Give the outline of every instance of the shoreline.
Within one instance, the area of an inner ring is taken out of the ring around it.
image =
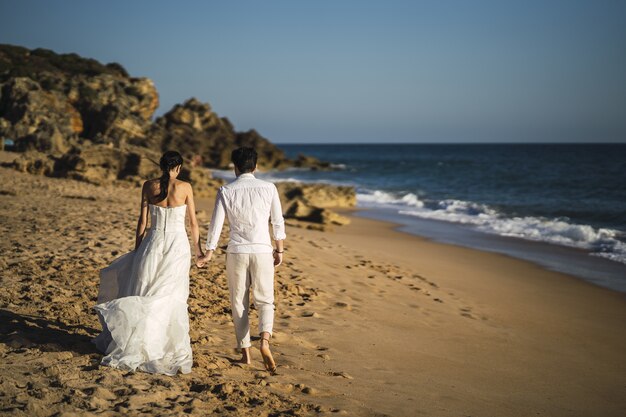
[[[597,286],[626,295],[626,281],[622,279],[626,274],[626,264],[593,255],[584,249],[515,237],[497,235],[471,229],[463,225],[439,220],[421,219],[401,215],[386,209],[367,207],[356,207],[352,209],[340,209],[335,211],[354,217],[366,218],[392,224],[395,231],[439,243],[462,247],[488,253],[494,253],[529,262],[549,271],[561,273]]]
[[[436,238],[406,230],[403,230],[404,224],[393,220],[389,220],[366,214],[369,212],[376,211],[376,209],[360,207],[355,208],[339,208],[333,209],[338,213],[349,217],[352,219],[365,219],[386,226],[391,233],[396,233],[414,238],[421,242],[431,243],[431,244],[454,247],[484,254],[500,256],[504,257],[513,261],[524,262],[548,272],[561,275],[577,282],[586,284],[592,288],[604,290],[622,296],[626,301],[626,292],[599,284],[592,281],[576,275],[558,270],[549,268],[539,262],[527,259],[504,252],[500,252],[442,240]],[[536,244],[544,246],[552,246],[558,248],[572,249],[574,251],[579,251],[589,257],[589,252],[576,248],[565,247],[544,242],[539,242],[531,241],[520,238],[510,238],[497,235],[494,237],[518,240],[525,244],[532,245]],[[613,261],[602,259],[602,261],[619,264]],[[443,223],[447,226],[447,222],[435,221],[431,222]],[[481,232],[474,232],[481,235],[485,234]]]

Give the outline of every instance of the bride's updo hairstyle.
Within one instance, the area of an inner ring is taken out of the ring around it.
[[[168,194],[169,179],[170,179],[169,171],[183,164],[183,158],[178,152],[174,151],[167,151],[161,156],[159,164],[162,171],[162,175],[160,178],[160,193],[157,202],[164,200]]]

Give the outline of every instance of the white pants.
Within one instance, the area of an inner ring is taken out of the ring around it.
[[[266,331],[272,335],[274,315],[274,269],[272,253],[226,253],[226,268],[233,319],[237,341],[237,348],[243,348],[250,347],[249,308],[249,298],[250,288],[252,288],[255,306],[259,316],[259,334]]]

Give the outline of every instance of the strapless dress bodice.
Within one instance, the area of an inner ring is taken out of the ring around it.
[[[174,207],[162,207],[150,204],[149,206],[151,221],[150,231],[175,232],[185,232],[185,215],[187,206],[183,205]]]

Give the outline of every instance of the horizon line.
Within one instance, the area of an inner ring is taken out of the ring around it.
[[[626,141],[618,142],[583,142],[579,141],[575,142],[280,142],[272,141],[270,142],[276,145],[350,145],[626,145]]]

